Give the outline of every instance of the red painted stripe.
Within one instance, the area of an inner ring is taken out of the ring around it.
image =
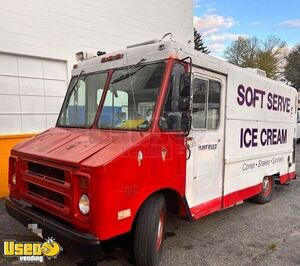
[[[202,217],[210,214],[214,212],[218,211],[222,209],[222,197],[220,197],[201,204],[190,209],[193,219],[198,219]]]
[[[284,184],[289,181],[293,179],[296,179],[296,172],[290,172],[292,173],[288,173],[284,175],[280,176],[280,184]]]
[[[249,198],[254,197],[252,196],[256,195],[262,191],[262,183],[259,184],[245,189],[244,189],[237,191],[231,193],[224,196],[223,201],[223,208],[227,208],[236,205],[237,203]]]
[[[190,211],[193,218],[195,220],[212,213],[220,210],[223,209],[231,207],[242,201],[250,198],[256,195],[262,191],[262,183],[259,184],[248,188],[247,188],[237,191],[231,193],[226,195],[223,197],[216,198],[207,202],[201,204],[197,206],[190,208]],[[296,179],[296,172],[292,172],[284,175],[280,176],[280,183],[282,184],[292,179]],[[223,201],[223,207],[222,204],[222,199]]]

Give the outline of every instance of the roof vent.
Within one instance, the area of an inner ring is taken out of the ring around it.
[[[267,72],[261,69],[255,68],[244,68],[252,72],[257,74],[258,75],[265,77],[267,77],[266,73]]]

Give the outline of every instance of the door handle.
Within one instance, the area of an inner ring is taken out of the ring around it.
[[[187,156],[186,160],[189,160],[191,156],[191,148],[189,144],[187,144]]]
[[[196,146],[196,142],[194,138],[195,137],[186,137],[186,143],[188,146],[189,142],[191,142],[191,146],[194,147]]]
[[[187,156],[186,160],[189,160],[191,156],[191,151],[192,153],[191,147],[195,147],[196,146],[196,142],[194,138],[192,137],[186,137],[185,139],[187,150]]]

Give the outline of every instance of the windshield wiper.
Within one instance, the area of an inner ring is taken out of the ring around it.
[[[119,77],[115,79],[110,83],[113,84],[128,78],[136,73],[144,67],[145,66],[142,66],[135,71],[134,72],[130,72],[136,67],[139,66],[142,62],[146,60],[147,59],[143,58],[142,59],[129,69],[127,73],[122,75]]]
[[[79,80],[83,74],[85,72],[82,70],[76,79],[74,85],[73,85],[71,90],[69,91],[73,91],[75,88],[74,95],[74,100],[78,95],[78,87],[76,88],[77,83],[78,85]]]
[[[72,91],[74,88],[77,84],[79,80],[83,74],[84,72],[84,71],[83,69],[77,77],[74,84],[71,89]]]
[[[137,72],[143,68],[145,66],[143,66],[141,67],[135,71],[130,73],[129,72],[125,74],[124,74],[117,78],[112,81],[111,84],[114,84],[130,77],[131,76],[132,76]]]

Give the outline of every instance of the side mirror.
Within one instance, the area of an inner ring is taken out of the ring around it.
[[[179,96],[184,97],[190,97],[191,95],[191,74],[189,73],[185,73],[180,76],[180,83],[179,92]]]
[[[191,74],[189,73],[185,73],[180,76],[179,99],[178,100],[178,107],[181,112],[188,111],[190,110],[191,100]]]
[[[181,75],[180,80],[179,96],[178,103],[178,107],[181,112],[182,112],[181,117],[181,129],[188,134],[191,128],[191,86],[191,82],[192,78],[191,73],[185,73]]]
[[[185,97],[179,96],[178,101],[178,108],[181,112],[188,111],[190,110],[191,98],[189,97]]]

